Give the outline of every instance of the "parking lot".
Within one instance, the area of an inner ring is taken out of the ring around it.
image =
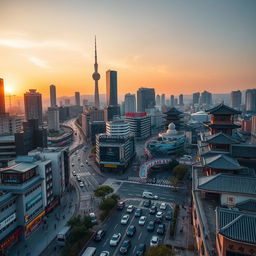
[[[101,241],[97,241],[91,240],[88,245],[89,246],[97,248],[97,256],[103,251],[108,251],[111,256],[117,255],[121,255],[120,248],[123,242],[128,239],[131,241],[131,246],[126,254],[131,256],[135,255],[138,248],[139,244],[143,243],[146,244],[146,248],[148,249],[150,245],[150,241],[153,235],[158,236],[160,245],[164,240],[166,233],[166,230],[164,234],[164,235],[157,234],[157,229],[159,224],[155,224],[154,231],[148,231],[147,228],[149,221],[156,221],[156,214],[153,215],[149,214],[150,208],[144,207],[143,205],[144,199],[137,199],[135,200],[130,200],[126,201],[125,209],[119,210],[114,210],[109,218],[99,229],[103,229],[107,232]],[[173,211],[174,205],[175,204],[167,203],[167,208],[164,210],[160,210],[159,208],[162,201],[156,200],[152,200],[152,203],[157,206],[157,211],[163,212],[162,224],[165,224],[165,230],[169,229],[170,221],[165,219],[165,213],[169,210]],[[138,224],[140,217],[135,217],[135,212],[136,208],[142,209],[142,215],[146,216],[146,223],[142,226]],[[110,241],[113,235],[114,234],[121,233],[121,238],[117,246],[110,246]],[[134,225],[136,227],[136,231],[133,237],[127,237],[126,233],[130,225]],[[122,215],[123,216],[127,214],[129,215],[129,219],[127,224],[121,224]],[[135,208],[132,213],[127,213],[127,208],[131,203]]]

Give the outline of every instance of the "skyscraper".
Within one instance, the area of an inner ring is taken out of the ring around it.
[[[0,80],[0,115],[5,114],[5,100],[4,85],[4,81],[1,77]]]
[[[106,73],[106,91],[107,105],[117,105],[118,103],[117,85],[117,71],[109,70]]]
[[[94,72],[92,76],[94,81],[95,81],[95,86],[94,103],[96,108],[99,108],[100,104],[99,97],[99,93],[98,82],[100,79],[100,75],[98,71],[97,54],[96,37],[95,38],[95,59],[94,68]]]
[[[209,92],[205,91],[201,93],[200,102],[200,104],[211,105],[212,105],[212,94]]]
[[[27,120],[33,119],[37,119],[39,124],[42,124],[42,97],[40,93],[35,90],[37,89],[29,89],[29,92],[27,92],[24,94],[24,98],[25,114]]]
[[[135,94],[131,94],[129,93],[125,95],[124,110],[125,113],[132,112],[136,112],[136,103]]]
[[[170,98],[170,106],[173,107],[174,107],[175,104],[174,95],[171,95]]]
[[[183,94],[180,94],[179,97],[179,105],[182,106],[184,105],[183,96]]]
[[[147,109],[154,108],[155,104],[155,92],[154,88],[139,88],[139,90],[137,90],[137,112],[145,112],[146,110]]]
[[[166,102],[165,98],[165,94],[162,94],[161,97],[161,106],[164,106],[166,104],[165,100]]]
[[[230,104],[231,102],[231,107],[239,109],[241,105],[242,95],[241,91],[239,90],[237,91],[232,91],[231,93]]]
[[[80,92],[75,92],[75,104],[76,106],[80,106]]]
[[[200,97],[200,93],[198,92],[194,93],[193,94],[193,100],[192,104],[194,105],[195,104],[199,104]]]
[[[245,99],[246,111],[251,112],[256,112],[256,89],[248,89],[247,91],[246,89]]]
[[[51,105],[49,106],[54,107],[58,106],[57,105],[56,100],[56,86],[54,85],[50,85],[50,99]]]
[[[159,106],[161,105],[160,99],[160,95],[156,95],[156,105]]]

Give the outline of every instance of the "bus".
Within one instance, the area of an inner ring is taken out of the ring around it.
[[[57,235],[57,244],[61,246],[65,246],[65,245],[70,234],[71,228],[68,226],[64,226],[61,230]]]

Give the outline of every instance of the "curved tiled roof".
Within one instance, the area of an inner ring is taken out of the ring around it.
[[[226,115],[241,114],[241,111],[239,111],[230,107],[229,107],[226,105],[222,103],[223,104],[220,104],[210,109],[206,110],[207,113],[212,114],[221,114]]]
[[[240,210],[243,210],[252,212],[256,212],[256,200],[252,199],[248,199],[248,200],[241,202],[237,204],[236,203],[236,207]]]
[[[238,141],[232,137],[222,132],[219,132],[219,133],[208,136],[205,139],[205,141],[210,143],[217,144],[229,144],[238,143]]]
[[[171,108],[166,112],[163,114],[172,115],[179,115],[183,114],[183,113],[174,107]]]
[[[217,224],[216,222],[218,232],[222,235],[230,239],[237,241],[256,245],[256,214],[251,214],[245,213],[238,211],[222,208],[217,208],[216,212],[217,216]]]

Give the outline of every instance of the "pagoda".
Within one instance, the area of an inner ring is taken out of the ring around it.
[[[183,113],[179,111],[179,110],[174,107],[173,107],[168,110],[168,111],[164,113],[166,115],[165,120],[166,118],[166,127],[167,129],[170,123],[176,124],[175,125],[176,129],[179,131],[183,124],[183,121],[180,119],[183,117]]]

